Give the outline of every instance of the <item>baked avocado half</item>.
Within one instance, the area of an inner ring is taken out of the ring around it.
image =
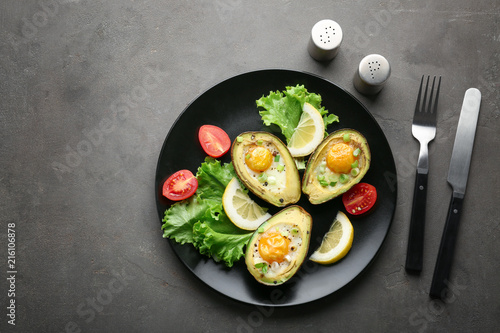
[[[254,233],[248,243],[245,256],[245,260],[248,270],[258,282],[267,285],[279,285],[290,279],[298,270],[304,261],[309,248],[312,225],[312,216],[301,207],[296,205],[292,205],[282,210],[274,215],[260,226]]]
[[[351,129],[343,129],[331,133],[317,148],[310,158],[302,181],[302,192],[308,196],[309,201],[313,204],[320,204],[330,200],[342,194],[348,190],[354,185],[360,182],[370,167],[371,155],[369,147],[366,139],[362,134],[355,130]]]
[[[301,188],[300,177],[295,163],[286,146],[278,137],[266,132],[244,132],[238,136],[234,141],[231,148],[231,157],[236,174],[243,184],[253,193],[260,198],[278,207],[283,207],[295,203],[300,199],[301,193]]]

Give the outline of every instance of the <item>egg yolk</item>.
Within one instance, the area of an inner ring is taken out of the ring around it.
[[[280,263],[284,260],[289,251],[290,240],[278,232],[268,232],[261,237],[258,248],[260,256],[266,261],[270,263],[274,261]]]
[[[270,150],[264,147],[260,146],[256,146],[249,149],[245,157],[246,165],[252,170],[256,172],[260,172],[264,171],[270,167],[273,160],[273,156]]]
[[[339,143],[332,146],[327,155],[326,161],[328,168],[334,172],[339,173],[346,173],[350,172],[352,163],[354,163],[355,159],[353,155],[353,149],[347,144],[343,143]]]

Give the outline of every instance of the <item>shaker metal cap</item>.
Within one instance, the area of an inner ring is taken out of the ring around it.
[[[378,54],[370,54],[362,59],[360,63],[357,71],[354,76],[353,83],[359,93],[372,95],[378,93],[384,86],[390,75],[391,71],[390,65],[386,58]]]
[[[342,29],[338,23],[329,19],[325,19],[316,23],[311,30],[311,36],[308,45],[308,52],[313,58],[319,61],[324,61],[333,59],[337,55],[343,36]]]

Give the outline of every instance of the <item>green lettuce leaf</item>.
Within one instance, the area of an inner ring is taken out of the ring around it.
[[[235,226],[229,220],[226,215],[222,213],[219,217],[218,223],[211,220],[196,223],[193,228],[193,232],[194,246],[203,254],[211,257],[218,261],[223,261],[228,267],[232,267],[234,262],[240,259],[244,254],[245,247],[253,233],[245,232]]]
[[[270,92],[268,96],[263,96],[256,101],[257,106],[262,109],[259,112],[265,125],[270,127],[272,123],[279,126],[288,143],[293,133],[299,122],[302,112],[303,104],[307,102],[314,106],[320,113],[323,117],[325,128],[331,123],[340,121],[335,114],[329,114],[327,110],[321,106],[322,97],[318,94],[308,92],[304,85],[297,85],[293,87],[289,86],[283,91]]]
[[[223,261],[229,268],[244,255],[245,247],[252,233],[238,228],[227,218],[222,205],[222,196],[227,185],[232,178],[236,176],[232,163],[221,164],[221,162],[212,158],[206,158],[205,162],[200,166],[196,175],[199,185],[195,195],[185,200],[175,203],[165,211],[162,228],[164,237],[172,239],[182,244],[191,243],[203,254],[212,257],[217,261]]]
[[[189,243],[193,243],[193,227],[196,222],[203,220],[207,212],[210,208],[214,201],[206,200],[199,200],[197,197],[193,196],[185,200],[176,203],[166,210],[164,215],[162,229],[164,238],[170,238],[181,244]]]
[[[199,168],[196,175],[198,182],[197,196],[201,199],[213,199],[222,202],[222,196],[226,187],[232,178],[236,176],[232,163],[226,163],[222,165],[221,162],[208,156]]]

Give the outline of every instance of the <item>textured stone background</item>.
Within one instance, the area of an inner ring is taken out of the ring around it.
[[[500,323],[499,232],[497,166],[500,162],[498,75],[500,35],[500,4],[497,0],[382,1],[257,1],[225,0],[173,1],[4,0],[0,4],[0,173],[0,245],[1,331],[38,332],[88,331],[97,332],[253,332],[312,332],[347,331],[406,332],[495,331]],[[315,303],[286,309],[264,309],[236,302],[211,290],[187,270],[162,237],[154,199],[154,176],[159,150],[171,125],[190,101],[217,82],[243,72],[266,68],[284,68],[316,73],[340,85],[360,99],[376,118],[389,140],[397,164],[399,188],[397,208],[390,232],[376,260],[359,278],[340,291]],[[464,91],[471,86],[481,89],[483,98],[452,276],[455,292],[444,302],[431,300],[427,295],[451,193],[446,178]],[[443,75],[437,137],[431,145],[431,167],[424,269],[420,277],[405,274],[404,265],[418,143],[411,135],[411,122],[419,81],[422,74]],[[373,99],[359,94],[352,86],[352,76],[362,56],[377,52],[387,57],[392,67],[392,76],[383,91]],[[339,22],[345,34],[339,55],[331,63],[317,63],[305,51],[312,25],[325,17]],[[7,223],[16,222],[17,239],[16,326],[7,325]],[[102,302],[90,307],[89,302],[100,297]]]

